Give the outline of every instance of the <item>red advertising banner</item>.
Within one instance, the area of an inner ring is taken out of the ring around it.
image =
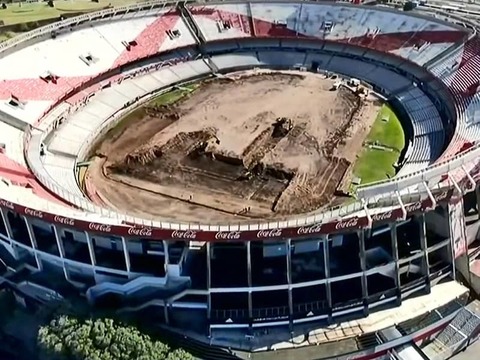
[[[302,227],[280,228],[240,231],[210,231],[189,229],[185,230],[176,230],[130,224],[114,225],[71,218],[34,209],[0,199],[0,206],[6,210],[13,211],[31,218],[35,218],[64,227],[113,236],[120,236],[142,238],[150,238],[162,240],[183,240],[213,242],[270,240],[289,238],[302,238],[314,235],[321,235],[358,229],[367,228],[373,223],[384,222],[390,222],[403,219],[405,214],[411,214],[417,212],[422,212],[432,208],[433,204],[430,197],[417,202],[405,205],[405,213],[400,207],[371,216],[371,223],[367,216],[357,217],[348,217],[322,223],[317,223]],[[453,189],[434,192],[433,196],[436,202],[449,202],[453,194]]]

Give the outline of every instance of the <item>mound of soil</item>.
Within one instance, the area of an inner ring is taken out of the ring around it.
[[[155,217],[175,214],[187,221],[202,214],[202,220],[265,218],[309,212],[328,205],[335,199],[335,190],[347,171],[359,148],[358,141],[353,144],[350,139],[366,136],[370,125],[365,125],[365,103],[355,94],[342,86],[337,92],[330,91],[332,80],[309,74],[277,74],[273,73],[232,79],[211,80],[204,83],[191,95],[172,105],[143,107],[141,115],[132,121],[134,126],[120,126],[121,130],[110,133],[97,149],[105,158],[102,174],[91,173],[89,178],[96,182],[96,191],[115,206],[139,214],[152,213]],[[128,204],[117,193],[123,193],[125,198],[144,197],[138,192],[145,191],[152,200]]]

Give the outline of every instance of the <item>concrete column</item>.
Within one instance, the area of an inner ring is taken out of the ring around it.
[[[291,285],[292,285],[291,263],[291,239],[287,239],[286,242],[286,247],[287,275],[287,281],[289,286],[288,289],[288,296],[289,312],[290,326],[294,325],[293,324],[293,318],[292,320],[293,312],[293,293]]]
[[[450,205],[449,203],[447,212],[448,214],[447,218],[448,224],[448,232],[450,236],[449,246],[452,268],[452,278],[456,280],[456,275],[455,252],[455,243],[454,245],[455,237],[452,231],[452,218],[450,215]],[[466,233],[464,233],[464,238],[466,250],[467,250],[464,256],[463,255],[464,260],[458,260],[461,261],[466,261],[466,266],[468,270],[470,268],[470,257],[468,254],[468,241]],[[471,273],[469,270],[467,279],[468,283],[471,283]],[[462,231],[466,232],[466,229],[462,229]],[[465,220],[464,223],[465,225]]]
[[[37,244],[33,230],[30,223],[27,218],[28,217],[23,217],[23,218],[25,222],[31,245],[34,250],[34,255],[38,270],[42,270],[43,268],[42,264],[39,258],[37,251],[38,249]]]
[[[122,236],[121,238],[123,251],[124,255],[125,262],[126,266],[126,270],[128,274],[129,279],[130,278],[131,266],[129,254],[127,245],[127,241],[125,237]]]
[[[211,246],[210,242],[205,243],[206,251],[206,261],[207,275],[206,273],[207,279],[207,288],[208,292],[207,301],[207,319],[211,320],[211,291],[210,293],[211,285]]]
[[[164,268],[165,276],[169,275],[168,274],[168,266],[170,262],[169,259],[169,242],[165,240],[163,241],[165,258],[164,264]]]
[[[480,221],[480,185],[477,184],[475,188],[476,204],[477,213],[477,217]]]
[[[13,254],[12,254],[17,261],[19,259],[19,255],[16,246],[12,246],[11,240],[13,240],[13,234],[7,215],[7,210],[0,208],[0,212],[2,220],[4,223],[9,241],[10,239],[9,243],[13,252]]]
[[[364,306],[364,316],[368,316],[369,312],[368,303],[367,296],[368,298],[368,291],[366,271],[366,265],[365,242],[365,231],[360,229],[357,233],[359,240],[359,248],[360,264],[362,272],[361,280],[362,286],[362,295]]]
[[[169,312],[168,306],[169,308],[169,304],[167,300],[164,300],[164,316],[166,325],[169,325],[169,314],[168,310]]]
[[[329,247],[329,240],[327,235],[323,235],[321,239],[323,239],[322,240],[324,255],[325,276],[326,280],[325,284],[326,288],[326,292],[327,302],[329,310],[329,322],[331,322],[332,318],[332,298],[330,278],[330,270]]]
[[[56,242],[60,257],[62,260],[62,266],[65,278],[67,281],[71,281],[70,280],[69,272],[63,260],[65,259],[65,252],[64,245],[60,236],[56,225],[51,225],[51,227],[53,231]]]
[[[246,245],[247,247],[247,278],[249,291],[248,292],[248,313],[249,319],[253,319],[253,301],[251,288],[253,287],[252,275],[251,270],[251,241],[248,241]]]
[[[390,226],[391,243],[392,249],[392,256],[394,263],[394,278],[395,286],[397,290],[397,305],[400,305],[401,301],[401,293],[400,288],[401,284],[400,281],[399,262],[398,264],[399,257],[398,253],[397,232],[397,223],[391,223]]]
[[[430,281],[429,277],[430,273],[429,268],[428,249],[427,240],[426,227],[425,214],[423,213],[419,216],[420,236],[420,243],[423,259],[423,263],[422,265],[424,269],[423,270],[424,275],[427,277],[426,283],[427,287],[427,291],[430,292]]]
[[[96,259],[94,250],[94,246],[91,238],[89,233],[87,232],[85,232],[86,240],[87,240],[87,244],[91,261],[91,264],[95,274],[96,263]]]
[[[10,239],[13,239],[13,233],[10,225],[8,220],[7,213],[3,208],[0,208],[0,212],[2,220],[6,229],[7,235]]]

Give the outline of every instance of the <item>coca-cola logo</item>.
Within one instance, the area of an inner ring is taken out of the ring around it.
[[[220,231],[215,234],[215,239],[218,240],[236,240],[240,239],[241,235],[241,232],[237,231],[223,232]]]
[[[448,195],[448,191],[444,191],[434,196],[435,200],[438,201],[442,201],[446,199],[447,199]]]
[[[6,200],[0,199],[0,206],[8,208],[12,210],[14,210],[14,204],[11,202]]]
[[[32,217],[43,218],[43,212],[41,211],[28,208],[25,208],[24,211],[25,214]]]
[[[316,224],[306,227],[301,227],[297,229],[297,234],[300,235],[305,235],[317,233],[320,233],[322,228],[322,224]]]
[[[152,235],[152,229],[148,227],[130,227],[127,231],[128,235],[134,236],[138,236],[149,237]]]
[[[267,230],[261,230],[257,232],[257,238],[271,238],[280,237],[282,234],[282,229],[271,229]]]
[[[176,238],[181,239],[196,239],[197,235],[197,231],[195,230],[174,230],[171,235],[171,238],[176,239]]]
[[[406,206],[405,208],[407,212],[408,213],[417,211],[421,209],[422,207],[422,202],[418,201],[418,202],[413,203]]]
[[[88,228],[93,231],[102,232],[111,232],[111,225],[106,224],[94,223],[89,223]]]
[[[64,216],[55,215],[53,221],[54,219],[54,222],[70,226],[74,226],[75,224],[75,223],[74,219],[63,217]]]
[[[355,218],[351,218],[347,220],[343,221],[339,221],[335,226],[335,229],[339,230],[354,227],[356,227],[358,224],[359,219],[356,216]]]
[[[392,219],[393,213],[391,210],[383,213],[373,214],[371,217],[373,222],[374,221],[383,221]]]

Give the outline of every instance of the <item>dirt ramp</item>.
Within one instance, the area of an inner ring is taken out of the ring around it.
[[[359,97],[346,88],[340,87],[338,91],[338,97],[344,109],[346,109],[343,117],[339,117],[339,126],[335,128],[335,130],[330,133],[324,143],[322,149],[324,156],[328,159],[330,159],[337,155],[337,150],[346,145],[348,139],[352,136],[351,131],[353,128],[355,118],[361,109],[362,103]]]
[[[328,205],[333,200],[336,186],[344,176],[350,164],[345,158],[333,158],[332,160],[323,164],[314,174],[303,172],[296,173],[286,189],[279,197],[273,206],[272,211],[279,214],[292,214],[309,212]]]
[[[123,174],[137,174],[135,175],[148,174],[155,170],[168,171],[175,167],[187,156],[191,156],[208,147],[211,143],[216,141],[215,129],[212,128],[188,133],[181,132],[161,146],[155,144],[151,145],[143,146],[126,155],[123,160],[109,166],[109,170]]]
[[[280,140],[287,136],[289,132],[293,129],[293,124],[292,120],[284,117],[277,119],[270,127],[266,129],[250,143],[244,151],[242,155],[243,164],[247,170],[253,169],[264,157],[270,151],[277,145]]]
[[[154,146],[151,148],[139,151],[126,155],[124,162],[126,168],[133,168],[139,165],[144,166],[148,165],[154,160],[162,155],[162,148],[158,146]]]

